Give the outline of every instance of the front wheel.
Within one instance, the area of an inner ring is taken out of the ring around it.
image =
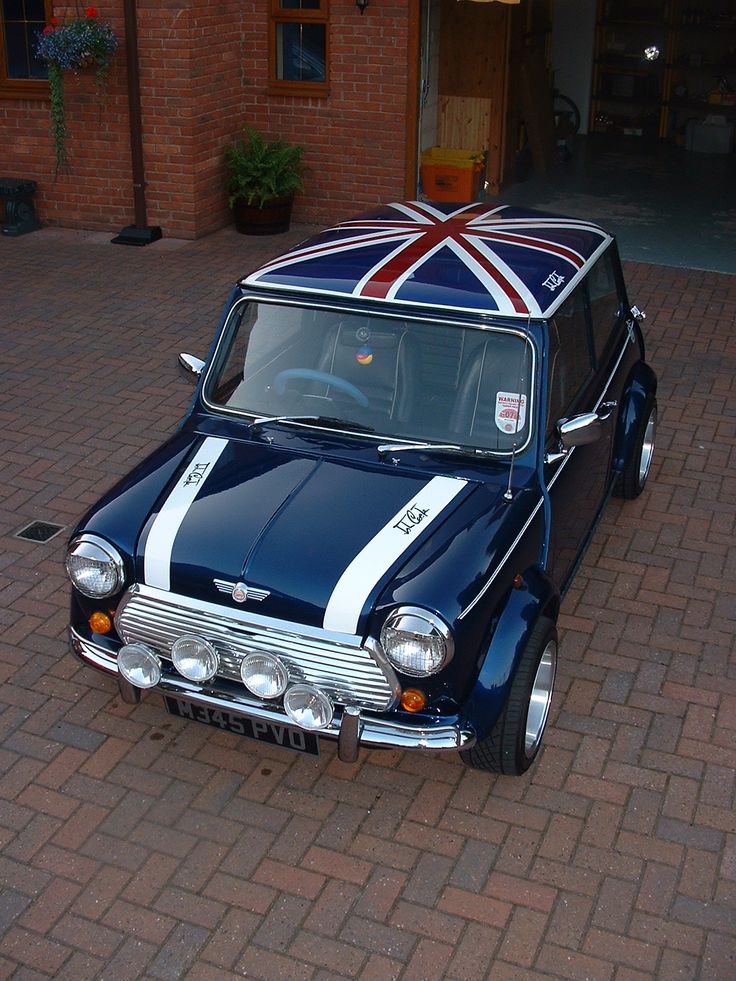
[[[654,453],[657,422],[657,403],[654,397],[650,396],[647,401],[636,434],[633,451],[627,459],[623,469],[614,486],[614,495],[627,499],[633,499],[640,495],[643,490],[648,478]]]
[[[463,762],[476,769],[511,775],[520,775],[528,769],[539,752],[550,709],[556,672],[558,644],[556,626],[550,619],[542,617],[534,627],[520,660],[505,707],[489,735],[469,749],[460,752]]]

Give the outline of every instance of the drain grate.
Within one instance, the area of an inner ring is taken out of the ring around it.
[[[26,540],[39,543],[43,543],[47,542],[64,530],[64,526],[52,523],[37,520],[32,522],[16,533],[15,537]]]

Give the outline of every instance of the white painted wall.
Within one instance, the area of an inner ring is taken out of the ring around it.
[[[581,110],[581,133],[588,133],[588,128],[595,36],[596,0],[553,0],[551,60],[555,75],[555,85],[558,90],[572,99]]]

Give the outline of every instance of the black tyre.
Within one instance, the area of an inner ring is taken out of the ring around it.
[[[650,396],[647,400],[637,432],[633,450],[614,486],[614,494],[625,499],[633,499],[640,495],[643,490],[648,478],[654,453],[657,421],[657,403],[654,397]]]
[[[520,775],[528,769],[539,751],[548,717],[553,691],[557,659],[557,632],[554,622],[543,616],[535,626],[520,660],[505,708],[488,736],[460,754],[463,762],[476,769],[511,775]]]

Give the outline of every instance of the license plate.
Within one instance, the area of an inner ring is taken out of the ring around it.
[[[205,706],[193,704],[170,696],[164,696],[165,707],[169,714],[213,727],[259,741],[315,756],[319,756],[319,741],[317,736],[313,733],[267,721],[258,720]]]

